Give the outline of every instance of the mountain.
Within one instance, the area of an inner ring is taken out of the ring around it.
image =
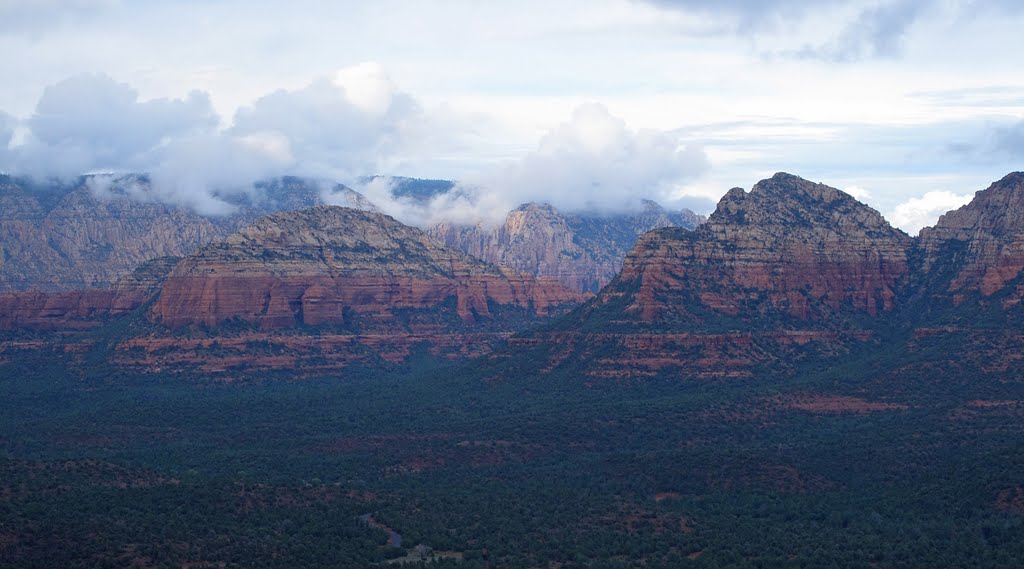
[[[969,204],[941,216],[934,227],[924,229],[920,236],[922,271],[932,279],[937,293],[949,293],[954,304],[959,304],[972,295],[991,298],[1002,290],[1008,293],[1002,301],[1005,306],[1020,304],[1024,290],[1016,284],[1024,265],[1024,173],[1017,172],[1009,174],[986,189],[978,192]]]
[[[125,175],[111,180],[95,176],[83,176],[69,183],[55,182],[40,183],[8,176],[0,176],[0,209],[5,213],[0,219],[0,291],[35,290],[53,291],[108,286],[149,259],[164,256],[184,256],[217,239],[224,237],[264,214],[321,204],[325,197],[338,204],[374,209],[363,197],[347,187],[294,177],[285,177],[259,182],[246,191],[219,196],[232,212],[224,215],[200,215],[187,207],[165,203],[152,187],[148,176]]]
[[[692,229],[702,222],[703,218],[688,210],[669,212],[654,202],[646,200],[640,213],[596,215],[561,213],[549,204],[539,203],[524,204],[508,214],[503,224],[497,227],[465,226],[443,223],[430,228],[427,232],[443,243],[485,260],[538,276],[556,278],[567,287],[589,293],[596,293],[617,273],[626,254],[643,233],[659,227],[676,226]]]
[[[48,331],[67,332],[94,329],[113,319],[126,317],[150,300],[158,291],[167,275],[181,258],[175,257],[158,257],[142,264],[131,273],[121,277],[112,286],[63,291],[27,291],[0,293],[0,331],[16,332],[33,331]]]
[[[576,302],[579,296],[561,287],[547,286],[532,277],[511,273],[436,243],[420,230],[401,224],[389,216],[333,206],[318,206],[304,210],[274,214],[260,219],[221,242],[210,245],[179,263],[167,278],[153,312],[157,320],[172,328],[195,323],[210,326],[235,319],[254,324],[260,328],[281,328],[299,325],[352,325],[345,311],[350,308],[358,314],[361,329],[379,327],[390,329],[401,311],[412,310],[405,317],[410,327],[417,327],[418,310],[437,308],[450,299],[455,300],[452,315],[471,325],[492,319],[492,306],[517,308],[545,317],[558,307]]]
[[[360,183],[367,184],[380,179],[390,184],[391,195],[395,198],[405,198],[421,204],[425,204],[435,197],[448,193],[455,188],[456,183],[450,180],[413,178],[400,176],[369,176],[358,179]]]
[[[270,214],[182,259],[162,258],[148,262],[112,287],[50,292],[30,291],[0,294],[0,329],[14,332],[14,343],[0,349],[24,346],[22,335],[54,331],[48,341],[77,353],[87,353],[100,337],[100,347],[110,352],[103,358],[122,367],[145,370],[198,368],[207,372],[284,369],[300,374],[335,370],[353,365],[368,367],[392,366],[420,353],[448,359],[484,355],[510,335],[579,304],[581,296],[553,281],[515,273],[442,246],[418,229],[408,227],[383,214],[321,204],[304,210]]]
[[[784,374],[797,363],[849,352],[860,344],[881,342],[877,322],[896,312],[910,285],[910,258],[914,240],[885,221],[879,213],[838,190],[784,173],[757,183],[749,193],[737,188],[726,193],[707,222],[692,231],[667,227],[646,233],[629,253],[618,276],[594,298],[572,314],[538,332],[515,339],[514,343],[525,347],[553,345],[546,355],[546,369],[579,367],[591,377],[631,377],[669,375],[675,377],[748,377],[757,374]]]

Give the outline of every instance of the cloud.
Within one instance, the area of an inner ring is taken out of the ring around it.
[[[852,185],[845,188],[844,189],[845,192],[859,201],[863,202],[866,200],[871,198],[871,194],[868,190],[856,185]]]
[[[118,82],[103,74],[84,74],[74,76],[46,88],[38,102],[34,113],[24,124],[30,130],[26,142],[10,150],[7,166],[24,173],[46,176],[72,176],[94,170],[145,168],[151,165],[167,141],[183,135],[214,129],[219,121],[206,94],[194,91],[183,99],[162,99],[140,101],[136,90],[127,84]]]
[[[703,149],[696,145],[685,146],[676,138],[664,132],[649,130],[634,131],[600,104],[591,103],[576,107],[569,121],[546,133],[536,149],[517,162],[500,171],[498,176],[488,181],[490,185],[517,199],[546,200],[566,209],[615,208],[641,198],[663,198],[683,183],[697,177],[710,167]]]
[[[113,0],[33,0],[29,1],[13,0],[0,1],[0,33],[26,34],[35,37],[52,28],[75,23],[95,17],[117,3]]]
[[[801,58],[822,59],[835,62],[845,62],[873,58],[891,58],[901,55],[903,48],[903,41],[910,28],[926,7],[927,0],[897,0],[864,9],[853,22],[846,25],[835,39],[818,46],[806,46],[792,54]]]
[[[295,160],[294,170],[307,174],[349,178],[375,171],[382,158],[396,156],[405,151],[422,130],[421,125],[427,121],[424,111],[412,97],[398,90],[379,64],[368,63],[341,70],[330,77],[324,77],[301,89],[290,91],[280,90],[260,98],[253,104],[238,111],[228,132],[234,136],[253,137],[257,140],[278,140],[282,148],[285,140]]]
[[[10,115],[0,111],[0,172],[3,172],[5,167],[4,164],[8,161],[7,156],[11,151],[10,147],[14,138],[15,129],[17,125],[16,119]]]
[[[1016,159],[1024,157],[1024,120],[1020,120],[1014,124],[1008,126],[996,128],[993,134],[993,146],[995,151],[1002,153]]]
[[[775,29],[779,24],[789,21],[801,19],[807,12],[820,8],[847,4],[851,0],[647,0],[648,3],[665,8],[722,19],[727,28],[740,33]]]
[[[536,148],[522,158],[466,181],[453,192],[437,197],[430,202],[431,210],[445,219],[467,222],[493,222],[503,218],[507,211],[525,202],[544,201],[564,210],[614,211],[638,207],[641,199],[647,198],[659,201],[676,201],[678,187],[706,172],[710,166],[703,149],[695,145],[684,145],[670,133],[648,130],[634,131],[600,104],[590,103],[577,107],[568,122],[561,124],[543,136]]]
[[[896,206],[888,217],[890,222],[910,234],[915,235],[924,227],[933,225],[940,215],[969,203],[974,196],[970,194],[962,195],[947,191],[931,191],[920,197],[912,198]]]
[[[802,47],[768,52],[768,54],[801,59],[818,59],[834,62],[850,62],[876,58],[893,58],[902,54],[904,39],[910,29],[921,16],[940,7],[938,0],[882,0],[877,2],[858,0],[647,0],[650,4],[708,18],[717,23],[717,29],[746,36],[753,35],[767,36],[783,34],[804,38]],[[998,7],[1010,3],[997,0],[976,0],[979,9],[985,7]],[[973,12],[974,8],[969,9],[953,4],[955,12]],[[810,39],[825,33],[826,38]]]
[[[250,191],[253,181],[285,174],[348,180],[376,171],[415,149],[447,147],[438,136],[458,137],[457,121],[448,122],[452,115],[445,110],[430,118],[412,97],[400,91],[379,64],[369,63],[343,69],[297,90],[279,90],[266,95],[236,113],[233,124],[223,130],[207,94],[196,91],[181,99],[140,100],[137,89],[102,74],[80,74],[46,87],[29,119],[21,121],[0,113],[0,170],[39,177],[74,177],[87,172],[137,172],[150,174],[154,185],[145,198],[183,205],[207,214],[229,213],[233,208],[221,199],[227,194]],[[25,128],[24,140],[12,144],[18,127]]]

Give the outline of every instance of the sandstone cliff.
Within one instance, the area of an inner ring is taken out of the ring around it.
[[[261,218],[246,228],[182,261],[168,276],[152,313],[158,321],[171,328],[195,323],[210,326],[236,319],[266,329],[308,325],[325,325],[371,327],[390,326],[401,317],[417,320],[419,310],[447,312],[469,324],[491,320],[493,308],[515,307],[541,317],[579,301],[579,295],[554,284],[502,270],[437,243],[417,229],[403,225],[389,216],[333,206],[319,206],[305,210],[276,214]],[[450,301],[455,302],[451,310],[443,306]]]
[[[1024,173],[1016,172],[1008,175],[977,194],[970,203],[941,217],[935,226],[922,230],[919,241],[923,273],[942,280],[931,284],[937,294],[948,293],[957,304],[972,294],[990,297],[1009,287],[1013,288],[1002,301],[1008,305],[1019,303],[1024,296],[1024,291],[1017,281],[1024,267]]]
[[[493,263],[538,276],[556,278],[566,286],[583,292],[596,293],[619,271],[623,259],[638,237],[649,230],[661,227],[676,226],[692,229],[702,222],[704,218],[686,210],[670,213],[654,202],[645,200],[643,210],[637,213],[600,215],[565,214],[545,203],[527,203],[510,212],[502,225],[491,229],[481,226],[462,226],[444,223],[431,228],[428,232],[441,242]]]
[[[102,288],[87,288],[70,291],[27,291],[0,293],[0,331],[51,331],[68,332],[95,328],[110,320],[125,316],[138,309],[155,295],[166,276],[178,261],[178,257],[159,257],[142,264],[131,273],[120,278],[113,286]]]
[[[908,251],[913,239],[888,224],[879,213],[837,189],[780,173],[759,183],[748,193],[738,188],[728,191],[709,220],[693,232],[669,228],[648,233],[634,246],[614,284],[592,310],[625,296],[627,316],[647,322],[661,321],[692,326],[713,322],[716,315],[758,324],[776,325],[777,319],[790,319],[797,322],[829,324],[862,313],[872,316],[894,309],[897,289],[904,284],[908,274]]]
[[[626,258],[619,275],[580,310],[543,331],[514,340],[519,345],[555,344],[549,356],[549,370],[561,365],[580,366],[590,377],[632,377],[667,373],[687,377],[732,377],[781,372],[800,360],[844,353],[852,343],[872,339],[870,322],[895,309],[909,276],[908,254],[913,239],[886,223],[880,214],[841,191],[784,173],[756,184],[749,193],[734,188],[724,196],[707,222],[692,231],[676,228],[657,229],[643,236]]]
[[[0,287],[0,291],[34,290],[49,291],[108,286],[147,260],[162,256],[186,256],[206,244],[226,236],[266,213],[317,205],[326,197],[335,203],[371,209],[372,205],[356,192],[339,185],[331,187],[315,181],[286,177],[258,183],[248,191],[224,195],[222,201],[233,210],[223,215],[202,216],[185,207],[163,202],[154,192],[147,176],[127,175],[111,181],[98,182],[96,177],[83,177],[71,183],[39,183],[0,175]]]

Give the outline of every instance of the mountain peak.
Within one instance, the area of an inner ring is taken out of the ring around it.
[[[320,205],[306,209],[272,214],[259,219],[222,242],[213,243],[180,262],[170,274],[153,309],[155,317],[171,328],[195,323],[212,326],[235,318],[267,328],[325,324],[346,325],[353,312],[385,329],[393,325],[396,311],[415,310],[455,316],[469,324],[490,319],[491,306],[505,305],[532,312],[539,316],[579,300],[579,295],[560,287],[539,283],[536,279],[506,271],[436,242],[420,230],[401,223],[387,215],[338,206]],[[446,306],[451,298],[455,301],[454,310]]]
[[[920,246],[925,251],[924,270],[956,274],[948,284],[948,291],[956,293],[955,301],[959,302],[965,293],[977,291],[986,296],[992,295],[1016,280],[1024,268],[1024,172],[1013,172],[978,192],[970,203],[941,216],[935,226],[923,229],[920,235]],[[1007,302],[1021,302],[1024,295],[1019,288]],[[962,248],[962,253],[950,259],[949,251]]]
[[[777,231],[786,231],[796,228],[810,229],[815,228],[828,233],[840,233],[854,230],[901,239],[907,237],[902,231],[891,226],[880,213],[838,189],[785,173],[778,173],[771,178],[759,181],[749,193],[735,187],[725,194],[706,224],[709,230],[723,224],[727,226],[754,225],[764,228],[775,227]]]
[[[1024,230],[1024,172],[1014,172],[993,183],[988,188],[976,192],[974,199],[969,203],[956,210],[951,211],[941,216],[935,226],[922,231],[922,235],[939,233],[948,238],[953,237],[963,240],[969,237],[967,233],[974,231],[984,231],[995,233],[1019,232]]]

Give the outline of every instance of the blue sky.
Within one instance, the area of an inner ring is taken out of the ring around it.
[[[435,214],[411,213],[405,204],[388,203],[385,208],[409,221],[427,223],[438,215],[493,219],[524,200],[545,199],[565,208],[622,208],[646,197],[707,212],[724,192],[784,170],[850,191],[912,233],[1009,171],[1021,169],[1024,147],[1024,53],[1018,46],[1024,3],[1006,0],[617,0],[338,2],[44,0],[0,2],[0,70],[8,78],[0,92],[0,170],[43,176],[99,171],[153,171],[161,196],[215,212],[208,191],[286,172],[350,181],[367,173],[456,178],[468,187],[458,202],[437,203]]]

